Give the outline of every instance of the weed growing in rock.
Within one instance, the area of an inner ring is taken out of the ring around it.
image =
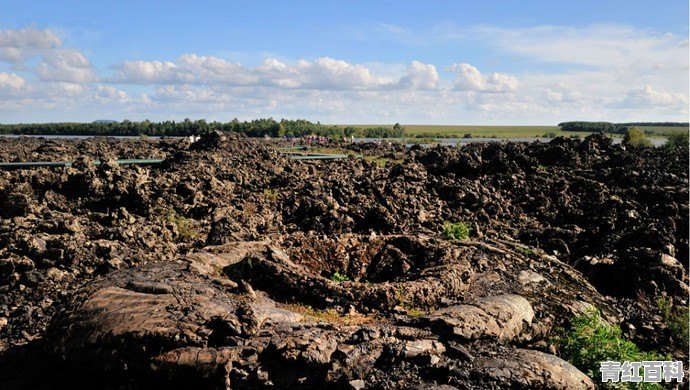
[[[168,221],[176,225],[178,232],[182,238],[188,239],[192,239],[196,237],[199,233],[198,229],[194,220],[186,217],[177,213],[176,211],[172,210],[168,216]]]
[[[274,202],[278,199],[279,192],[275,189],[265,189],[264,191],[264,195],[269,201]]]
[[[291,310],[303,315],[305,321],[312,321],[325,322],[333,324],[341,324],[352,325],[376,323],[383,321],[379,317],[370,315],[354,314],[356,315],[347,314],[343,315],[333,308],[319,309],[307,305],[294,303],[292,304],[286,304],[285,307]]]
[[[672,133],[667,136],[667,141],[663,146],[669,148],[684,147],[688,147],[690,142],[689,137],[689,132],[680,132],[678,133]]]
[[[670,360],[670,357],[663,356],[655,352],[643,352],[631,341],[624,338],[619,327],[615,325],[610,325],[603,320],[598,309],[592,308],[584,314],[572,319],[570,331],[558,330],[557,335],[553,341],[559,346],[561,357],[580,369],[596,382],[601,378],[600,367],[600,362],[607,361],[637,361]],[[664,389],[659,383],[608,382],[598,384],[603,389]]]
[[[445,222],[442,229],[446,239],[451,240],[465,240],[469,238],[470,234],[470,229],[468,225],[463,222],[449,223],[451,222]]]
[[[674,308],[671,301],[665,297],[659,297],[657,300],[657,307],[661,313],[662,319],[666,324],[674,340],[679,343],[683,350],[687,350],[689,346],[688,343],[688,335],[690,331],[688,318],[689,314],[688,307],[682,306]]]
[[[339,283],[344,282],[351,281],[351,279],[346,275],[342,275],[336,271],[331,278],[332,281]]]
[[[395,164],[400,164],[404,162],[404,160],[400,159],[394,159],[386,157],[376,156],[364,156],[364,160],[368,161],[373,162],[379,166],[381,167],[385,167],[389,161],[394,163]]]
[[[523,255],[528,257],[529,256],[533,255],[534,253],[531,249],[524,247],[518,247],[520,246],[516,247],[516,250]]]

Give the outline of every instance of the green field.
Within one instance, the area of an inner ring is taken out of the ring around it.
[[[662,126],[637,126],[643,130],[647,130],[651,131],[654,135],[659,136],[663,136],[664,134],[675,133],[680,133],[685,132],[686,134],[689,130],[689,127]]]
[[[503,138],[513,137],[517,138],[526,137],[542,137],[546,133],[554,133],[558,136],[560,135],[567,136],[580,134],[583,137],[590,134],[585,132],[562,132],[558,126],[493,126],[471,125],[403,125],[407,137],[425,137],[432,138],[436,137],[457,138],[461,138],[469,134],[474,138],[490,138],[494,137]],[[392,125],[337,125],[343,127],[392,127]]]
[[[412,136],[423,135],[427,133],[436,134],[442,134],[445,136],[462,137],[469,133],[473,137],[491,137],[495,136],[500,138],[507,137],[540,137],[547,133],[553,132],[558,135],[567,134],[560,130],[558,126],[483,126],[461,125],[433,126],[435,125],[410,125],[404,126],[407,133]]]
[[[493,126],[471,125],[401,125],[404,127],[407,137],[425,137],[432,138],[436,137],[459,138],[469,134],[474,138],[490,137],[507,138],[512,137],[516,138],[527,137],[542,137],[546,133],[554,133],[558,136],[563,136],[568,137],[574,135],[578,135],[584,137],[592,133],[586,132],[569,132],[563,131],[557,126]],[[656,126],[638,126],[643,130],[648,130],[653,133],[648,137],[657,138],[663,138],[663,134],[679,132],[688,132],[688,127]],[[393,125],[337,125],[340,127],[357,127],[361,128],[372,127],[388,127],[392,129]],[[619,137],[622,135],[614,134],[610,135],[614,137]]]

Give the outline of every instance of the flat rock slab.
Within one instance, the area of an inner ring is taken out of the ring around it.
[[[64,352],[67,359],[89,363],[92,357],[99,361],[99,365],[126,365],[128,361],[144,361],[164,351],[186,346],[206,346],[209,341],[218,342],[236,336],[247,336],[256,334],[264,325],[278,323],[297,323],[303,318],[300,314],[276,307],[274,302],[260,296],[254,298],[233,294],[207,277],[191,271],[185,262],[173,263],[159,263],[134,270],[118,271],[101,280],[87,286],[76,299],[79,303],[76,308],[57,320],[52,331],[59,335],[58,349]]]
[[[507,356],[492,358],[478,358],[476,370],[478,374],[495,382],[498,387],[523,388],[539,388],[559,390],[580,389],[595,389],[594,384],[590,378],[569,363],[555,356],[532,350],[516,349]]]
[[[485,338],[495,338],[503,340],[510,340],[519,336],[527,326],[531,324],[534,317],[534,312],[530,303],[524,298],[518,295],[507,294],[503,295],[481,298],[470,304],[456,305],[438,310],[425,318],[435,328],[446,334],[461,340],[469,340]]]

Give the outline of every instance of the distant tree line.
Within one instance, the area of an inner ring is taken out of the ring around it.
[[[574,121],[558,123],[558,126],[564,131],[575,131],[598,132],[625,134],[628,129],[633,127],[640,126],[676,127],[688,127],[690,123],[684,122],[634,122],[622,123],[600,122]]]
[[[203,120],[195,120],[152,122],[148,120],[137,122],[126,120],[121,122],[107,121],[98,121],[90,123],[75,123],[71,122],[59,123],[11,124],[0,125],[0,134],[33,135],[92,135],[115,136],[136,136],[140,135],[155,136],[182,136],[197,135],[217,130],[241,133],[251,137],[269,137],[318,135],[334,138],[351,137],[383,138],[400,137],[404,136],[404,128],[397,124],[393,127],[367,127],[323,125],[305,120],[290,120],[284,119],[277,121],[272,118],[248,121],[241,121],[234,119],[229,122],[207,122]]]

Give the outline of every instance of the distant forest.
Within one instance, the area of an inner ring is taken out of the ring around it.
[[[207,122],[203,120],[194,120],[154,122],[148,121],[135,122],[127,120],[121,122],[109,121],[97,121],[90,123],[70,123],[6,124],[0,126],[0,134],[33,135],[88,135],[133,136],[143,135],[150,136],[183,136],[196,135],[218,130],[241,133],[251,137],[263,137],[300,136],[315,135],[341,138],[347,136],[374,138],[380,138],[403,137],[404,130],[398,123],[393,127],[344,127],[315,123],[305,120],[289,120],[283,119],[279,121],[270,118],[248,121],[240,121],[236,119],[229,122]]]
[[[557,125],[564,131],[575,131],[600,132],[620,134],[624,134],[628,128],[633,127],[689,127],[689,122],[632,122],[622,123],[600,122],[573,121],[560,123]]]

